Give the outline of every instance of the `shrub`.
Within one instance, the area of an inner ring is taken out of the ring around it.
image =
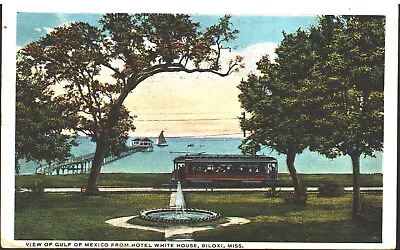
[[[265,197],[268,198],[274,197],[278,197],[281,190],[282,189],[277,190],[275,185],[274,185],[270,187],[265,194]]]
[[[39,194],[43,194],[44,192],[44,186],[42,182],[40,181],[35,181],[35,183],[28,188],[30,189],[32,193]]]
[[[339,197],[343,195],[344,193],[344,187],[336,183],[330,182],[323,182],[319,187],[319,192],[318,196],[321,197]]]

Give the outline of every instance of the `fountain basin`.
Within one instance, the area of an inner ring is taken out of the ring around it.
[[[197,222],[210,221],[219,218],[220,214],[209,210],[192,208],[187,209],[183,210],[178,210],[171,208],[160,208],[156,209],[153,209],[141,211],[138,217],[146,220],[158,222],[179,223]]]

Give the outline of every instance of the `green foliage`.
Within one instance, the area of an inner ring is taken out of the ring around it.
[[[224,42],[230,41],[236,38],[238,30],[232,29],[232,25],[230,22],[230,16],[225,16],[220,19],[219,23],[209,27],[203,32],[198,31],[200,24],[192,21],[189,15],[181,14],[138,14],[134,15],[122,14],[107,14],[99,21],[103,26],[102,30],[110,35],[105,44],[112,55],[126,64],[123,70],[118,70],[114,69],[119,78],[123,74],[135,76],[139,82],[154,74],[162,72],[181,71],[190,73],[194,71],[202,72],[202,70],[216,73],[220,69],[220,57]],[[229,74],[241,61],[234,59],[228,70],[225,74]],[[138,82],[132,83],[134,88]],[[189,64],[193,63],[194,68]]]
[[[275,185],[274,185],[270,187],[265,194],[265,197],[269,198],[274,197],[278,197],[280,193],[281,190],[279,189],[277,190]]]
[[[258,70],[260,70],[261,75],[250,74],[247,81],[242,81],[238,87],[241,91],[239,98],[243,108],[252,115],[246,120],[241,122],[241,127],[250,132],[250,136],[244,140],[241,146],[242,151],[252,153],[259,151],[262,145],[267,146],[276,150],[280,153],[286,153],[290,150],[296,153],[300,153],[307,147],[310,136],[309,128],[313,113],[319,111],[316,110],[311,113],[303,111],[310,110],[313,103],[313,97],[309,94],[308,83],[306,77],[312,66],[312,58],[309,53],[310,43],[306,32],[299,30],[296,33],[288,35],[284,33],[284,38],[279,47],[276,49],[277,59],[272,62],[266,54],[257,64]]]
[[[384,65],[384,46],[385,18],[380,16],[324,16],[319,19],[319,26],[312,30],[312,35],[319,49],[315,51],[316,57],[315,65],[309,79],[316,85],[320,85],[323,90],[320,104],[326,117],[316,120],[317,136],[316,143],[310,147],[329,157],[335,157],[339,155],[351,155],[358,156],[362,154],[373,156],[373,152],[382,150],[383,142],[383,107]]]
[[[324,182],[319,185],[318,194],[319,197],[339,197],[343,195],[344,194],[344,190],[343,186],[337,183],[331,182]]]
[[[239,147],[243,153],[255,154],[263,145],[287,155],[287,166],[292,177],[292,181],[297,193],[301,187],[294,164],[296,154],[302,153],[308,146],[313,137],[311,129],[314,116],[321,115],[316,108],[314,98],[310,90],[310,83],[307,79],[307,75],[312,67],[313,58],[310,52],[312,45],[308,33],[299,29],[293,34],[284,34],[284,39],[276,50],[277,58],[274,62],[266,55],[256,64],[260,74],[250,74],[246,81],[242,80],[238,86],[240,90],[239,99],[243,108],[250,113],[250,117],[240,123],[242,129],[250,132],[249,136],[245,138]]]
[[[241,92],[239,98],[243,108],[250,113],[250,118],[241,121],[242,129],[249,131],[250,135],[245,139],[240,147],[243,152],[254,154],[264,145],[287,155],[287,165],[292,176],[294,186],[296,187],[296,172],[293,163],[296,155],[308,147],[312,150],[332,158],[342,155],[351,155],[355,177],[354,187],[358,186],[359,158],[361,154],[373,156],[373,152],[382,150],[383,142],[383,89],[384,55],[384,17],[378,16],[321,16],[318,25],[306,31],[298,30],[292,34],[283,33],[284,38],[276,51],[277,58],[274,63],[265,55],[257,64],[260,74],[251,74],[246,81],[242,81],[238,86]]]
[[[106,64],[110,61],[110,56],[104,53],[102,46],[104,35],[96,28],[86,23],[78,22],[67,27],[65,26],[58,27],[50,34],[36,42],[29,44],[20,51],[21,58],[26,61],[30,62],[47,79],[46,85],[56,85],[60,84],[65,89],[65,93],[61,94],[57,93],[57,98],[69,104],[68,109],[78,115],[78,123],[73,129],[92,137],[93,141],[98,141],[101,133],[105,130],[106,125],[104,122],[110,109],[110,105],[116,97],[120,90],[121,86],[119,83],[113,84],[106,82],[101,83],[97,78],[99,76],[102,65]],[[115,155],[124,149],[127,133],[135,128],[132,123],[133,119],[122,105],[119,111],[118,116],[119,121],[117,126],[109,129],[108,138],[110,142],[109,151],[113,148]]]
[[[44,194],[45,183],[44,185],[42,182],[38,182],[36,181],[33,186],[28,187],[32,193],[39,194]]]
[[[248,80],[240,83],[239,88],[241,92],[239,99],[242,105],[252,116],[241,124],[242,128],[252,133],[244,142],[241,147],[243,151],[258,151],[261,143],[282,153],[286,153],[288,146],[293,146],[298,154],[308,146],[329,157],[356,152],[360,154],[372,155],[374,151],[382,149],[383,135],[383,86],[384,52],[384,18],[377,16],[324,16],[319,18],[319,25],[307,31],[298,30],[292,34],[284,34],[284,38],[276,50],[277,58],[274,63],[265,55],[257,64],[262,76],[249,75]]]
[[[63,130],[68,130],[74,127],[76,123],[76,115],[70,111],[68,102],[58,97],[53,96],[54,92],[40,79],[36,79],[25,76],[23,73],[25,65],[21,61],[17,61],[19,65],[16,77],[16,140],[15,144],[16,162],[16,173],[19,172],[18,160],[23,158],[28,161],[33,161],[39,163],[43,161],[50,162],[61,161],[70,156],[70,150],[72,146],[77,145],[73,136],[65,134]]]

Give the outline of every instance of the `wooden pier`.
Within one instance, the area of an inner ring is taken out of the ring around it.
[[[36,174],[41,175],[55,175],[78,174],[82,174],[89,173],[91,168],[94,157],[94,152],[89,154],[81,155],[82,156],[73,157],[64,162],[58,163],[54,163],[47,165],[41,166],[36,168]],[[141,147],[132,146],[118,156],[112,155],[106,156],[103,161],[103,165],[115,161],[132,154],[138,152],[144,151]]]

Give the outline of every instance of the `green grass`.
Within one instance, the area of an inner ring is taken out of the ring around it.
[[[134,231],[116,227],[106,224],[105,221],[113,218],[138,214],[142,210],[146,208],[159,207],[166,207],[169,199],[169,194],[156,194],[152,193],[132,194],[120,194],[116,195],[104,194],[97,196],[87,196],[80,194],[70,194],[46,194],[39,196],[32,195],[16,200],[15,217],[15,239],[59,240],[138,240],[164,240],[164,236],[159,233],[149,231],[135,230]]]
[[[351,194],[347,194],[342,197],[328,198],[319,198],[315,195],[310,195],[307,206],[303,207],[284,203],[284,193],[275,198],[266,198],[260,193],[213,193],[185,192],[185,198],[187,206],[208,209],[221,213],[223,217],[234,216],[243,217],[252,220],[249,224],[194,233],[194,240],[199,241],[245,241],[280,242],[381,242],[381,232],[353,222],[351,218],[351,210],[352,198]],[[15,215],[15,239],[58,240],[127,240],[131,241],[150,240],[164,240],[164,234],[155,232],[114,227],[105,223],[108,219],[125,216],[137,215],[141,210],[156,207],[167,207],[169,199],[169,193],[102,194],[98,196],[87,196],[75,193],[63,194],[46,194],[40,195],[31,195],[16,198]],[[372,203],[376,203],[382,200],[382,195],[376,194],[370,194],[366,200]]]
[[[300,179],[305,186],[312,187],[318,187],[321,183],[326,182],[334,183],[343,186],[353,186],[353,174],[299,174]],[[360,174],[360,185],[366,187],[372,187],[376,186],[380,187],[383,186],[383,174]],[[292,186],[290,176],[289,174],[280,174],[280,179],[277,185],[286,186]]]
[[[315,195],[310,195],[306,206],[303,207],[292,204],[285,204],[284,199],[280,198],[263,198],[262,194],[216,194],[211,196],[200,193],[191,193],[186,196],[189,201],[187,202],[188,206],[198,206],[200,202],[210,205],[206,208],[219,212],[225,216],[235,216],[244,217],[251,220],[250,224],[242,225],[237,227],[219,228],[212,231],[197,232],[195,235],[196,240],[203,241],[239,241],[292,242],[381,242],[381,234],[380,230],[367,228],[352,221],[351,217],[352,195],[348,194],[342,197],[328,198],[319,198]],[[368,195],[369,202],[378,202],[382,200],[382,195]]]
[[[190,222],[184,223],[173,223],[173,225],[180,225],[197,227],[208,226],[215,226],[223,223],[227,223],[229,221],[226,217],[221,217],[211,221],[200,222],[188,223]],[[131,224],[146,226],[159,227],[166,227],[170,225],[172,225],[172,223],[164,222],[155,222],[146,220],[138,217],[135,217],[127,221]]]
[[[98,186],[103,187],[163,187],[163,184],[167,184],[170,182],[171,174],[146,174],[124,173],[102,173],[98,181]],[[86,185],[88,179],[88,175],[67,175],[53,176],[31,175],[23,175],[19,176],[16,176],[16,187],[30,187],[36,182],[41,182],[46,187],[81,187]],[[299,178],[305,186],[311,187],[318,186],[322,183],[327,181],[336,183],[345,186],[352,186],[352,174],[299,174]],[[362,174],[360,182],[362,186],[382,186],[382,174]],[[291,180],[289,174],[284,173],[279,175],[279,179],[276,185],[284,187],[292,186]]]
[[[165,184],[169,183],[171,175],[169,174],[144,174],[122,173],[102,173],[97,182],[99,186],[104,187],[161,187]],[[18,187],[27,187],[32,186],[35,182],[39,182],[43,183],[45,187],[81,187],[86,186],[88,179],[88,175],[82,175],[56,175],[52,176],[38,175],[21,175],[16,177],[15,185]]]

